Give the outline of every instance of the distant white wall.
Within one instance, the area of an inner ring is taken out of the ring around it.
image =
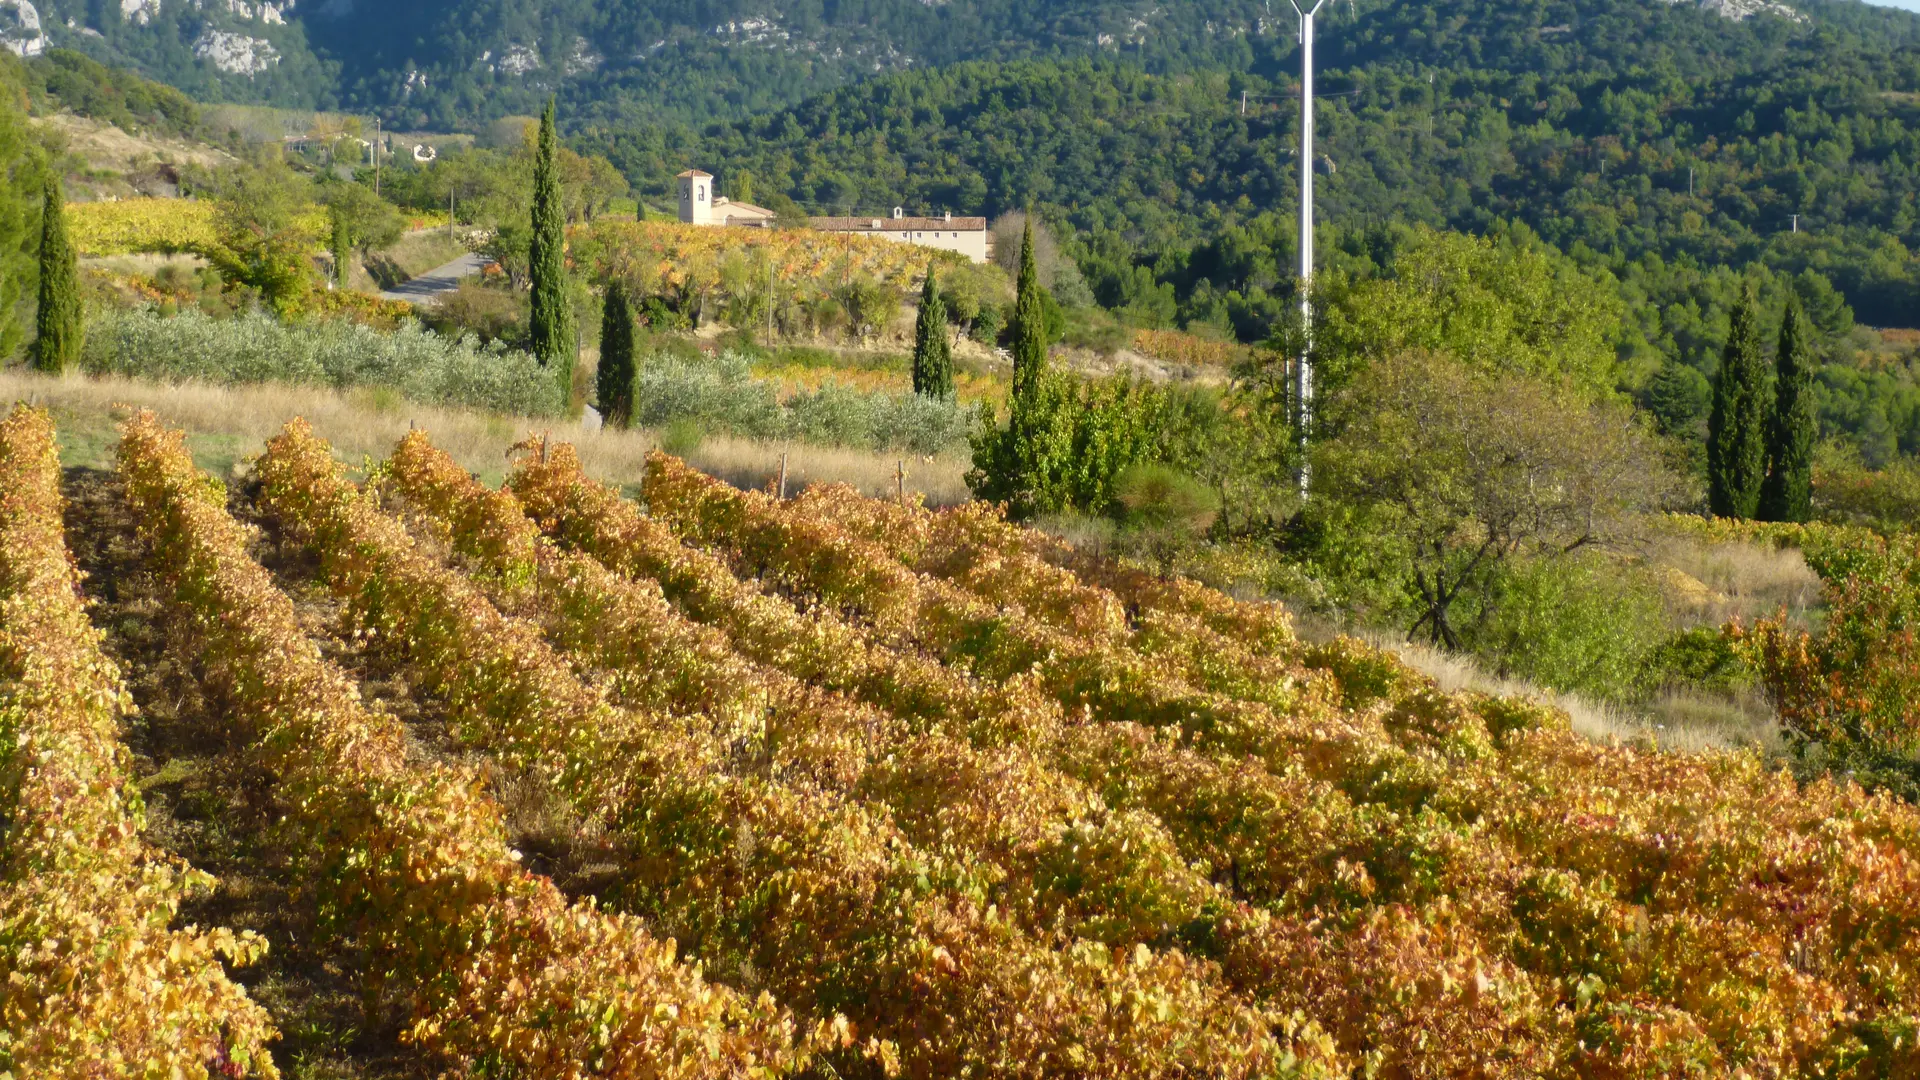
[[[813,219],[813,226],[818,230],[868,237],[961,253],[975,263],[984,263],[990,258],[990,240],[984,217],[906,217],[897,210],[894,217],[886,218],[821,217]]]
[[[985,263],[989,258],[987,230],[926,229],[909,231],[884,229],[876,231],[869,230],[869,234],[894,241],[961,253],[976,263]]]

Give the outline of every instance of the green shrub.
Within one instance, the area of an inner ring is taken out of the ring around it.
[[[1817,519],[1840,524],[1861,525],[1889,535],[1920,522],[1920,465],[1909,459],[1894,459],[1881,470],[1868,469],[1855,451],[1832,445],[1820,448],[1813,465],[1813,504]]]
[[[980,344],[991,345],[996,343],[1005,325],[1005,316],[1000,306],[990,304],[982,306],[971,324],[970,335],[973,340]]]
[[[1700,626],[1676,632],[1656,648],[1651,657],[1655,673],[1664,682],[1682,684],[1712,692],[1730,692],[1736,684],[1747,679],[1750,673],[1731,641],[1718,627]]]
[[[423,313],[423,319],[430,328],[451,338],[472,334],[482,343],[501,342],[508,347],[522,346],[527,339],[528,301],[525,295],[515,290],[491,287],[474,278],[462,280],[456,289],[443,295]]]
[[[683,331],[691,328],[691,320],[671,304],[668,299],[657,295],[652,295],[645,298],[639,305],[639,317],[650,328],[656,331]]]
[[[665,354],[650,355],[639,363],[633,398],[634,426],[662,428],[679,419],[694,419],[710,430],[755,438],[774,438],[784,434],[784,417],[773,385],[752,379],[750,361],[739,353],[728,352],[712,359]]]
[[[1115,484],[1116,499],[1122,508],[1122,519],[1128,527],[1127,540],[1160,568],[1162,574],[1170,574],[1179,555],[1198,541],[1221,509],[1216,494],[1190,476],[1166,465],[1151,462],[1136,464],[1124,471]]]
[[[789,439],[869,450],[900,450],[932,455],[964,443],[974,409],[948,401],[860,391],[834,383],[781,400],[774,384],[753,378],[751,358],[732,350],[713,358],[654,353],[641,363],[634,388],[634,424],[662,428],[681,420],[695,421],[703,431],[761,439]]]
[[[1084,381],[1062,372],[1042,370],[1027,399],[1014,398],[1006,427],[1000,427],[991,411],[984,412],[971,438],[973,467],[965,478],[975,497],[1007,504],[1012,515],[1021,520],[1070,508],[1101,513],[1114,511],[1117,479],[1132,465],[1155,458],[1166,395],[1153,386],[1124,377]]]
[[[564,404],[555,381],[525,353],[476,343],[469,336],[450,341],[409,319],[397,332],[384,333],[345,320],[287,324],[260,312],[219,320],[191,310],[167,318],[152,310],[105,309],[90,322],[82,363],[87,372],[174,381],[233,383],[284,382],[338,387],[387,386],[418,402],[528,415],[554,415]]]
[[[1087,349],[1109,356],[1128,345],[1131,333],[1102,308],[1074,308],[1065,313],[1061,342],[1067,345]]]
[[[1475,627],[1467,636],[1467,645],[1505,675],[1517,676],[1560,691],[1583,693],[1606,700],[1631,701],[1655,688],[1647,684],[1658,669],[1647,661],[1666,638],[1668,624],[1660,593],[1631,567],[1599,555],[1576,554],[1554,558],[1516,560],[1504,566]]]
[[[697,420],[682,417],[669,422],[661,432],[660,448],[667,453],[679,457],[685,457],[698,450],[705,440],[705,434]]]
[[[815,443],[875,449],[899,449],[921,454],[934,454],[964,442],[968,425],[967,412],[948,401],[917,395],[873,394],[830,383],[814,391],[796,395],[786,403],[792,437]]]

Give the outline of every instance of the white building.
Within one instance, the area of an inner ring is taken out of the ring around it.
[[[902,208],[896,207],[889,218],[818,217],[810,219],[810,227],[822,231],[873,236],[888,240],[962,253],[975,263],[986,263],[990,256],[990,244],[986,217],[959,217],[946,213],[939,217],[907,217]]]
[[[811,218],[809,225],[819,231],[871,236],[896,242],[958,252],[977,263],[985,263],[990,258],[990,241],[985,217],[957,217],[948,212],[939,217],[909,217],[897,206],[889,218],[821,217]],[[692,168],[676,175],[679,218],[684,223],[705,226],[768,227],[775,215],[767,209],[747,203],[733,201],[713,193],[712,174]]]
[[[697,225],[766,226],[774,217],[773,212],[764,208],[714,195],[712,191],[712,175],[700,170],[689,170],[678,174],[679,219],[683,222]]]

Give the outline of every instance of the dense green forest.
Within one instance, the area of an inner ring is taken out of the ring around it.
[[[1856,365],[1842,344],[1853,324],[1913,326],[1920,304],[1920,57],[1914,17],[1850,5],[1819,5],[1808,23],[1765,14],[1737,22],[1688,7],[1590,2],[1498,6],[1467,1],[1342,12],[1322,26],[1317,190],[1326,288],[1390,276],[1415,224],[1493,236],[1552,255],[1617,298],[1618,379],[1678,430],[1698,422],[1741,279],[1776,299],[1792,291],[1809,310],[1831,363],[1822,368],[1822,414],[1827,434],[1849,436],[1870,462],[1920,449],[1920,394],[1909,371]],[[585,125],[577,144],[612,158],[639,190],[659,190],[676,169],[695,162],[720,174],[721,186],[783,192],[819,213],[905,206],[993,214],[1032,203],[1059,229],[1092,299],[1136,325],[1210,327],[1248,342],[1267,340],[1294,304],[1298,105],[1291,82],[1257,64],[1246,70],[1156,74],[1124,61],[1078,59],[965,64],[878,77],[757,118],[706,127]]]
[[[55,49],[9,69],[10,75],[19,82],[35,112],[61,110],[110,123],[126,131],[179,135],[199,134],[200,110],[194,100],[174,87],[144,78],[125,69],[109,67],[71,50]]]
[[[1601,61],[1564,74],[1513,74],[1396,64],[1330,70],[1322,78],[1329,95],[1320,108],[1320,207],[1326,220],[1347,228],[1402,220],[1481,231],[1520,221],[1563,250],[1621,264],[1647,258],[1704,266],[1759,262],[1782,269],[1822,271],[1868,323],[1898,323],[1916,301],[1910,250],[1920,239],[1920,50],[1871,53],[1855,39],[1833,33],[1850,51],[1813,39],[1785,41],[1770,78],[1717,78],[1669,56],[1665,66],[1605,80]],[[777,189],[820,211],[907,205],[987,214],[1035,201],[1062,210],[1082,231],[1119,234],[1126,248],[1154,254],[1247,228],[1261,249],[1288,248],[1286,230],[1261,223],[1261,212],[1290,209],[1297,180],[1297,118],[1284,86],[1246,75],[1155,76],[1123,65],[1079,61],[968,65],[890,76],[696,137],[663,127],[591,129],[584,140],[622,166],[637,187],[660,189],[676,165],[694,158],[723,177],[748,170],[758,190]],[[1158,277],[1185,290],[1202,276],[1217,286],[1276,284],[1272,265],[1205,274],[1173,265]],[[1232,239],[1200,258],[1234,263]],[[1240,113],[1242,90],[1256,106]]]

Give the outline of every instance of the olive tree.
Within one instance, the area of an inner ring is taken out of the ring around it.
[[[1397,576],[1411,606],[1409,633],[1455,649],[1462,646],[1463,633],[1455,614],[1465,600],[1476,612],[1507,561],[1520,557],[1553,557],[1625,538],[1637,516],[1662,504],[1676,489],[1654,442],[1625,403],[1510,370],[1472,368],[1443,355],[1410,351],[1376,361],[1357,372],[1323,412],[1324,437],[1315,449],[1313,500],[1321,517],[1341,516],[1355,535],[1342,542],[1367,549],[1377,572]]]

